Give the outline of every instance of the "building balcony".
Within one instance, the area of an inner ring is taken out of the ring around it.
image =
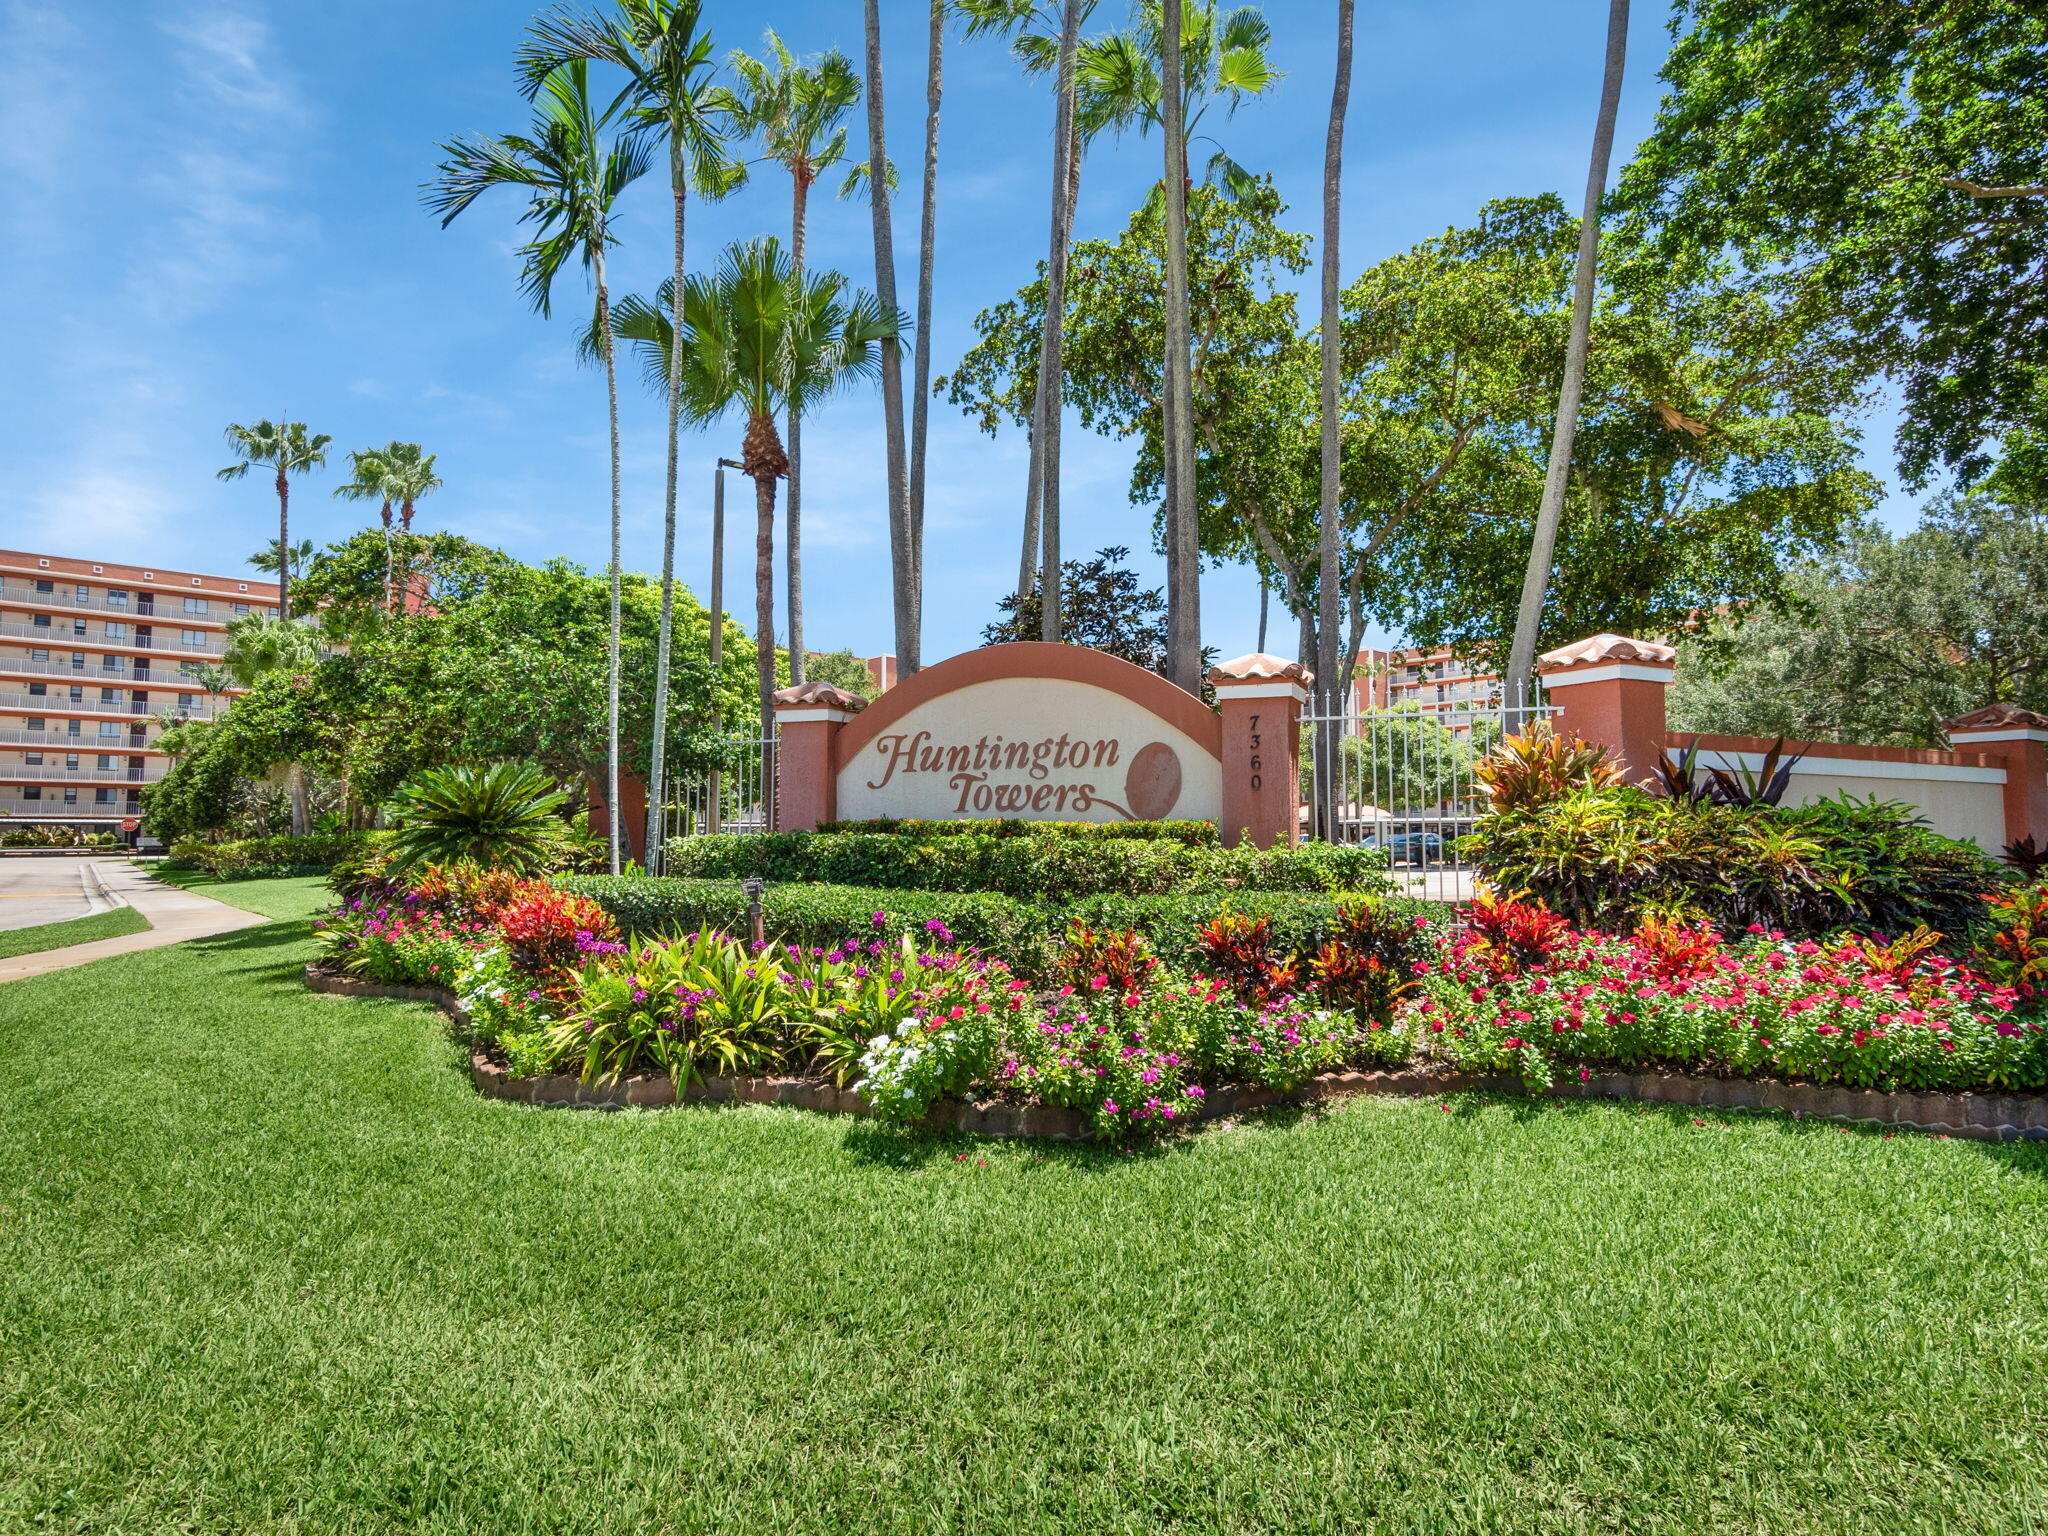
[[[203,698],[208,695],[197,679],[181,671],[178,657],[170,655],[125,656],[108,653],[95,662],[76,664],[69,659],[40,661],[25,655],[0,652],[0,676],[60,677],[72,683],[88,683],[94,686],[142,686],[162,692],[189,692]],[[238,695],[243,690],[232,688],[222,690],[223,695]],[[118,665],[105,666],[109,660]]]
[[[68,626],[39,626],[14,620],[0,620],[0,635],[54,650],[149,651],[218,660],[228,649],[224,633],[210,634],[199,640],[185,640],[179,632],[184,628],[175,618],[151,620],[153,633],[147,636],[132,633],[118,636],[73,633]]]
[[[166,760],[159,758],[138,769],[130,768],[103,769],[82,767],[75,769],[46,765],[36,766],[0,761],[0,782],[48,784],[77,784],[100,785],[131,784],[142,785],[156,782],[162,778]]]
[[[18,690],[0,689],[0,710],[18,710],[36,714],[95,720],[113,718],[130,719],[163,715],[173,718],[208,720],[216,718],[227,709],[225,703],[216,704],[195,692],[193,705],[178,706],[178,690],[154,689],[147,703],[137,703],[124,697],[116,701],[106,701],[91,697],[81,700],[70,699],[63,693],[37,695]]]
[[[92,612],[120,619],[140,619],[146,622],[181,622],[196,627],[222,628],[232,620],[252,614],[276,615],[276,602],[252,597],[226,597],[212,591],[204,595],[209,608],[201,614],[184,609],[187,593],[128,587],[126,597],[115,601],[106,591],[87,587],[87,596],[79,597],[76,582],[55,580],[51,592],[38,591],[32,578],[0,577],[0,601],[60,613]],[[247,612],[236,611],[239,603]]]
[[[12,718],[0,717],[0,745],[17,746],[59,752],[128,752],[153,750],[148,734],[138,737],[126,729],[117,735],[103,735],[91,730],[74,735],[61,729],[29,730]]]

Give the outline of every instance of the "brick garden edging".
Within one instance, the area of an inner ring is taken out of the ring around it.
[[[1794,1083],[1647,1071],[1596,1073],[1586,1082],[1559,1081],[1543,1097],[1606,1098],[1704,1108],[1785,1112],[1795,1117],[1905,1128],[1976,1140],[2048,1139],[2048,1094],[1896,1093]],[[1327,1073],[1292,1093],[1253,1087],[1212,1089],[1196,1118],[1210,1121],[1259,1109],[1365,1095],[1437,1095],[1467,1091],[1527,1093],[1520,1078],[1504,1074],[1397,1071]],[[678,1102],[674,1082],[665,1075],[635,1076],[595,1088],[568,1074],[518,1079],[479,1052],[472,1052],[471,1078],[479,1093],[508,1102],[586,1108],[665,1107]],[[1052,1107],[946,1102],[935,1108],[926,1125],[980,1135],[1079,1141],[1093,1138],[1092,1126],[1080,1111]],[[693,1082],[682,1096],[684,1102],[780,1104],[819,1112],[867,1113],[864,1096],[811,1077],[720,1077]],[[432,1003],[460,1023],[466,1018],[454,995],[445,989],[373,982],[336,975],[309,963],[304,976],[310,989],[343,996],[393,998]]]

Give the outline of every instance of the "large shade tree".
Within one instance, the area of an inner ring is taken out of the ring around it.
[[[445,158],[424,191],[427,204],[446,226],[486,192],[499,186],[520,189],[528,197],[520,222],[534,226],[533,236],[522,248],[522,289],[541,314],[551,314],[553,287],[563,268],[574,258],[590,273],[595,292],[595,322],[606,385],[610,444],[610,576],[614,622],[606,644],[609,661],[606,692],[612,728],[606,784],[611,867],[616,874],[621,864],[620,772],[617,721],[621,678],[617,622],[621,573],[622,453],[606,259],[614,237],[611,224],[619,197],[650,165],[650,147],[643,135],[612,136],[611,125],[621,103],[600,108],[591,94],[588,59],[576,58],[548,70],[535,87],[536,112],[528,133],[454,139],[440,147]]]
[[[1889,375],[1904,397],[1896,444],[1907,479],[1921,484],[1943,467],[1972,477],[1987,467],[1998,440],[2048,424],[2048,285],[2048,10],[2030,0],[1902,0],[1848,6],[1836,0],[1677,0],[1659,118],[1617,187],[1620,208],[1639,221],[1638,236],[1667,258],[1732,248],[1751,270],[1846,318],[1868,366]]]

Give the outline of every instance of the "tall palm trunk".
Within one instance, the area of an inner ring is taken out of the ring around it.
[[[945,0],[931,0],[929,30],[919,266],[913,368],[909,471],[909,498],[913,543],[922,551],[925,513],[926,457],[931,365],[930,347],[935,237],[938,131],[941,103]]]
[[[385,497],[380,510],[383,538],[386,556],[386,567],[384,583],[383,606],[387,614],[394,612],[395,558],[392,534],[393,513],[390,499]]]
[[[909,509],[900,343],[892,335],[880,343],[894,601],[895,639],[900,677],[913,676],[920,668],[921,592],[921,555]],[[869,143],[869,181],[877,280],[875,293],[884,311],[893,315],[899,311],[888,190],[885,118],[878,0],[864,0],[867,123]]]
[[[1183,10],[1180,0],[1166,0],[1163,11],[1161,103],[1163,116],[1166,255],[1163,453],[1166,495],[1165,524],[1168,564],[1168,677],[1175,685],[1199,697],[1201,687],[1199,593],[1199,553],[1194,505],[1189,319],[1187,279],[1185,131],[1181,41]]]
[[[666,743],[673,631],[674,584],[679,487],[679,446],[681,414],[680,377],[683,365],[687,165],[681,144],[671,135],[671,174],[674,233],[670,359],[666,394],[667,445],[662,566],[646,820],[643,842],[644,862],[650,872],[659,873],[662,865],[663,810],[666,800]]]
[[[1032,411],[1027,440],[1028,458],[1026,503],[1017,592],[1020,602],[1036,590],[1041,556],[1041,536],[1040,527],[1044,463],[1042,426],[1044,418],[1046,374],[1041,357],[1041,368],[1034,383]],[[1077,206],[1080,163],[1077,125],[1070,125],[1066,164],[1066,197],[1069,210]],[[1055,172],[1059,169],[1059,157],[1056,149]]]
[[[774,623],[774,579],[773,544],[776,480],[788,472],[788,458],[777,436],[774,416],[763,414],[749,418],[741,459],[742,471],[755,481],[757,511],[755,580],[757,685],[761,727],[761,791],[763,807],[772,828],[773,750],[767,743],[774,733],[773,697],[776,690]]]
[[[1352,69],[1354,0],[1338,0],[1337,56],[1326,145],[1323,187],[1323,232],[1320,337],[1321,365],[1319,514],[1318,527],[1318,639],[1315,668],[1322,715],[1337,715],[1343,691],[1338,662],[1341,491],[1340,418],[1341,340],[1340,218],[1341,214],[1342,146]],[[1335,815],[1335,761],[1339,732],[1324,728],[1316,736],[1317,830],[1327,837]]]
[[[1041,351],[1035,440],[1039,461],[1038,513],[1041,531],[1041,639],[1056,643],[1063,639],[1060,528],[1060,446],[1063,393],[1063,338],[1065,291],[1074,207],[1074,163],[1078,153],[1075,132],[1076,58],[1083,0],[1064,0],[1056,80],[1055,153],[1046,307]]]
[[[289,490],[287,472],[281,462],[276,471],[275,485],[280,511],[280,527],[278,559],[279,589],[279,615],[281,620],[291,619],[290,586],[291,581],[288,506]]]
[[[1563,377],[1545,482],[1520,600],[1504,689],[1512,718],[1519,722],[1528,705],[1536,648],[1570,469],[1587,360],[1596,283],[1601,203],[1606,183],[1626,54],[1629,0],[1610,0],[1603,82],[1589,166],[1574,281],[1574,297]]]
[[[792,685],[806,680],[802,609],[801,545],[801,410],[794,401],[789,407],[787,448],[789,493],[785,513],[785,545],[790,667]],[[800,284],[804,267],[808,190],[814,173],[807,162],[793,166],[792,272]]]
[[[598,331],[601,341],[606,381],[610,446],[610,535],[607,692],[607,758],[605,791],[609,869],[613,875],[620,874],[622,837],[620,783],[621,559],[622,457],[614,344],[602,244],[596,248],[593,266],[596,294]]]

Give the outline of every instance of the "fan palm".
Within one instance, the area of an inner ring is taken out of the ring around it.
[[[621,631],[621,530],[622,466],[615,362],[605,256],[613,241],[612,216],[621,193],[649,168],[650,153],[644,134],[607,139],[607,130],[620,102],[599,112],[589,94],[588,59],[577,58],[549,70],[535,88],[537,110],[529,134],[454,140],[440,147],[445,157],[423,192],[426,203],[445,227],[485,192],[500,185],[524,189],[529,199],[520,221],[534,226],[534,235],[523,248],[522,288],[541,315],[550,315],[553,283],[573,256],[591,273],[596,299],[594,323],[606,380],[610,442],[610,529],[606,795],[612,873],[621,865],[619,714]]]
[[[765,59],[735,49],[727,61],[741,88],[720,95],[737,128],[760,141],[764,157],[787,169],[792,181],[791,259],[793,271],[800,277],[804,267],[809,191],[822,174],[847,159],[848,130],[842,121],[860,98],[860,81],[847,57],[835,49],[823,54],[814,65],[803,65],[772,29],[766,35]],[[801,562],[801,413],[792,406],[788,419],[786,450],[789,460],[788,489],[784,515],[789,657],[792,683],[804,681]],[[864,161],[847,176],[840,195],[852,193],[864,180]]]
[[[683,334],[673,334],[670,316],[678,311],[666,283],[652,301],[635,296],[621,300],[614,317],[618,335],[638,347],[651,383],[663,388],[675,380],[687,420],[700,426],[737,413],[746,421],[739,466],[756,486],[756,632],[759,699],[764,735],[770,727],[776,678],[773,615],[773,529],[777,480],[787,474],[788,460],[777,429],[777,416],[792,408],[801,412],[843,387],[878,376],[881,346],[902,336],[903,318],[864,291],[854,292],[837,272],[812,270],[801,275],[773,237],[727,247],[716,273],[688,278],[682,304]]]
[[[216,472],[221,481],[243,478],[254,465],[274,469],[274,484],[279,506],[278,567],[281,617],[290,618],[291,548],[289,534],[289,475],[304,473],[325,464],[325,449],[333,439],[327,434],[311,434],[304,422],[259,420],[252,425],[230,424],[225,430],[226,439],[239,456],[238,462]]]
[[[530,763],[503,762],[485,766],[460,766],[422,770],[401,784],[386,804],[395,872],[431,865],[461,863],[531,875],[546,872],[572,851],[573,838],[559,813],[568,796],[545,771]]]
[[[535,89],[560,64],[579,58],[609,63],[624,71],[628,82],[620,100],[636,128],[667,147],[673,214],[672,292],[680,292],[686,275],[687,202],[690,189],[716,200],[743,181],[744,171],[724,155],[721,116],[728,110],[713,84],[712,41],[700,28],[700,0],[619,0],[604,14],[556,13],[533,22],[520,62],[525,79]],[[679,489],[680,398],[672,387],[667,398],[667,447],[661,597],[657,636],[654,714],[648,780],[648,816],[644,845],[649,868],[657,868],[660,855],[660,817],[665,791],[667,716],[673,635],[674,585]]]
[[[386,558],[383,605],[388,612],[392,605],[394,563],[392,534],[393,518],[393,495],[390,469],[380,450],[366,449],[349,452],[348,458],[352,478],[334,490],[335,498],[356,501],[376,501],[380,503],[380,519]]]
[[[279,541],[273,539],[266,542],[260,550],[248,557],[248,564],[258,571],[274,574],[280,571],[282,564]],[[302,539],[289,550],[292,568],[304,571],[316,558],[314,542],[309,539]]]

